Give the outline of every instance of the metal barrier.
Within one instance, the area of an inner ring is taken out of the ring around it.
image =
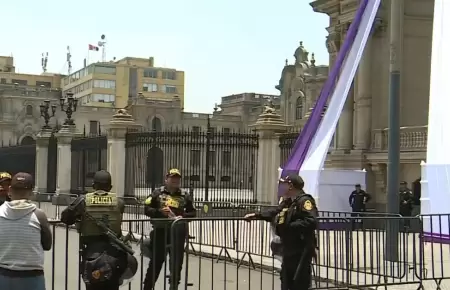
[[[323,229],[318,232],[319,253],[313,264],[313,289],[352,289],[364,287],[386,287],[394,285],[395,289],[410,289],[411,285],[417,285],[417,289],[444,289],[450,285],[450,239],[449,233],[450,215],[435,215],[406,218],[393,216],[377,217],[361,217],[331,218],[319,217],[321,223],[336,221],[346,226],[341,229]],[[171,259],[178,260],[180,253],[174,248],[177,238],[183,240],[185,250],[180,289],[194,285],[195,289],[211,289],[219,287],[226,289],[279,289],[278,272],[280,268],[280,262],[274,259],[270,250],[270,231],[266,222],[260,221],[248,221],[241,218],[198,218],[194,219],[180,219],[165,230],[170,234],[163,236],[167,240],[151,253],[167,254]],[[79,290],[82,282],[79,276],[79,241],[78,234],[56,221],[52,221],[54,247],[46,256],[46,277],[47,289],[76,289],[71,285],[77,285]],[[131,229],[137,242],[141,243],[148,234],[147,228],[151,228],[150,220],[124,220],[123,227],[125,232]],[[150,260],[140,255],[138,273],[127,289],[140,289]],[[389,230],[365,229],[352,230],[352,225],[357,218],[368,222],[375,219]],[[196,224],[195,239],[191,239],[189,235],[177,236],[176,231],[186,222],[192,231],[192,225]],[[165,281],[169,272],[177,273],[165,265],[155,289],[168,289]],[[431,232],[410,233],[406,225],[414,221],[419,223]],[[223,245],[226,245],[231,234],[235,246],[227,248],[227,254],[223,253]],[[392,227],[400,230],[395,238],[389,237]],[[138,245],[133,245],[137,255],[141,254]],[[388,241],[397,241],[391,246]],[[227,231],[220,227],[227,225]]]
[[[320,285],[312,289],[334,289],[332,288],[316,288],[334,285],[350,288],[354,285],[372,287],[394,285],[418,284],[419,289],[424,286],[441,288],[450,275],[450,215],[437,215],[410,217],[380,213],[366,213],[362,216],[357,216],[353,213],[321,212],[319,220],[320,226],[318,233],[319,255],[314,267],[316,279]],[[191,258],[196,255],[199,262],[206,257],[215,263],[232,262],[237,264],[235,271],[240,272],[240,266],[249,266],[249,271],[257,268],[276,272],[280,265],[278,261],[274,260],[270,249],[271,229],[269,223],[258,221],[247,222],[238,217],[216,218],[212,212],[212,217],[203,217],[189,220],[189,233],[187,237]],[[149,219],[143,219],[143,206],[134,198],[125,198],[126,208],[124,216],[123,231],[131,233],[132,240],[140,243],[150,234],[152,227]],[[36,196],[35,201],[52,218],[58,218],[60,213],[74,197],[70,195],[41,195]],[[393,224],[401,230],[396,240],[397,258],[392,261],[387,244],[389,231]],[[230,204],[226,206],[235,214],[241,216],[246,213],[259,210],[266,205],[239,205],[234,207]],[[61,233],[56,236],[56,251],[61,251]],[[71,235],[65,246],[75,241]],[[223,267],[209,265],[205,268]],[[366,227],[374,224],[380,225],[376,227]],[[58,252],[55,257],[63,257]],[[62,271],[59,265],[56,271]]]

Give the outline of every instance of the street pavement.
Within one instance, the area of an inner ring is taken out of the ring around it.
[[[198,256],[189,255],[188,262],[185,261],[182,278],[182,282],[179,289],[186,289],[185,282],[186,265],[188,265],[188,283],[193,283],[193,286],[186,288],[196,290],[229,289],[266,290],[279,289],[279,276],[264,270],[254,270],[242,265],[239,269],[235,263],[227,263],[223,261],[216,262],[216,260],[211,258],[202,258]],[[72,290],[85,289],[84,284],[80,279],[78,267],[78,235],[75,231],[57,227],[54,229],[55,237],[55,244],[52,251],[46,253],[45,268],[46,286],[48,290]],[[141,284],[142,278],[145,273],[148,263],[148,258],[141,259],[138,247],[134,246],[136,254],[140,261],[139,266],[144,265],[143,269],[140,267],[130,286],[122,289],[136,290],[141,289]],[[155,288],[155,290],[169,289],[168,284],[163,281],[163,272]],[[66,252],[66,245],[68,249]]]

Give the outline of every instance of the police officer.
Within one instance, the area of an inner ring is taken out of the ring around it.
[[[414,197],[412,191],[407,187],[407,183],[403,180],[400,184],[399,191],[399,212],[402,216],[407,218],[404,221],[404,227],[406,231],[410,226],[410,222],[409,217],[413,216],[412,215],[413,206],[414,202]]]
[[[244,218],[253,219],[260,219],[271,222],[274,222],[275,226],[276,235],[280,237],[282,247],[281,290],[307,290],[311,285],[312,268],[311,270],[312,259],[315,257],[317,243],[315,234],[317,229],[318,223],[317,218],[318,212],[314,198],[303,191],[304,183],[303,179],[299,175],[292,174],[280,179],[280,184],[285,192],[284,196],[279,205],[276,209],[271,209],[258,213],[248,214]]]
[[[93,186],[94,192],[79,197],[61,213],[61,221],[67,225],[71,225],[78,222],[78,227],[81,237],[82,259],[82,276],[86,286],[86,290],[116,290],[126,279],[130,279],[136,273],[137,267],[137,260],[131,255],[122,249],[117,241],[121,238],[122,234],[121,228],[122,218],[125,206],[123,200],[117,197],[115,193],[111,193],[111,176],[109,172],[102,170],[95,173],[93,180]]]
[[[350,194],[349,199],[349,204],[352,209],[352,212],[351,216],[353,217],[352,222],[352,229],[354,229],[355,228],[356,218],[361,215],[361,213],[366,211],[366,203],[370,201],[371,197],[368,193],[361,189],[361,185],[360,184],[356,184],[355,186],[355,190]]]
[[[1,205],[6,201],[11,201],[10,197],[9,196],[9,189],[11,182],[12,178],[10,174],[7,172],[0,172],[0,205]]]
[[[170,266],[171,278],[176,281],[169,281],[171,284],[171,289],[177,289],[181,279],[181,273],[183,262],[185,241],[188,234],[188,228],[186,223],[181,223],[171,229],[171,222],[167,222],[166,219],[173,220],[180,218],[192,218],[196,216],[196,210],[194,206],[192,197],[186,192],[180,189],[181,183],[181,172],[177,169],[170,169],[166,176],[165,186],[157,189],[145,200],[145,214],[155,220],[152,220],[153,229],[150,235],[150,260],[144,282],[144,290],[152,290],[157,280],[165,260],[168,251],[174,249],[176,253],[171,253],[170,262]],[[175,230],[174,234],[170,230]],[[171,239],[175,236],[175,240]]]

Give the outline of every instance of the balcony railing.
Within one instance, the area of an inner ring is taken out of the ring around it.
[[[427,126],[414,126],[410,127],[400,127],[400,151],[425,151],[427,146]],[[373,130],[372,135],[372,144],[371,149],[374,151],[388,151],[388,134],[389,128],[384,129],[379,129]]]

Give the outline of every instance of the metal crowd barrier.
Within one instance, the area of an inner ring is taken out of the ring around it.
[[[315,289],[348,289],[354,286],[375,287],[382,286],[415,284],[421,289],[433,287],[440,289],[444,287],[450,277],[450,215],[434,215],[411,217],[404,217],[382,213],[363,213],[357,216],[355,213],[321,212],[319,220],[320,228],[318,234],[319,254],[314,264]],[[201,205],[208,205],[208,210],[195,219],[189,219],[189,235],[185,238],[189,250],[186,255],[197,262],[188,272],[189,277],[199,275],[198,281],[204,283],[200,273],[201,264],[209,271],[215,273],[213,269],[221,268],[230,275],[229,266],[231,262],[235,265],[231,272],[238,273],[247,272],[252,273],[248,281],[252,280],[255,275],[264,280],[264,287],[255,289],[277,289],[278,278],[274,278],[281,264],[273,258],[270,248],[271,230],[269,223],[259,221],[244,221],[241,217],[246,213],[260,210],[268,205],[235,205],[227,203],[213,205],[204,201]],[[143,215],[143,205],[133,197],[124,199],[126,204],[123,227],[124,233],[131,233],[132,240],[139,244],[148,236],[152,228],[150,220]],[[56,227],[59,222],[53,221],[53,227],[58,233],[55,237],[54,257],[59,257],[51,264],[57,268],[50,271],[60,280],[61,271],[73,271],[74,262],[68,262],[67,267],[58,264],[61,257],[69,255],[60,253],[64,247],[72,252],[71,244],[76,244],[75,232]],[[76,197],[72,195],[40,195],[35,197],[35,202],[46,211],[50,218],[57,219],[60,212]],[[216,217],[216,213],[209,211],[219,207],[239,217]],[[400,231],[394,238],[390,234],[393,227]],[[215,274],[211,274],[211,280],[218,279]],[[141,258],[141,263],[147,264],[146,258]],[[47,289],[62,289],[55,285]],[[395,243],[395,247],[388,245],[389,241]],[[205,210],[197,204],[198,211]],[[65,278],[72,285],[73,279]],[[145,269],[141,269],[141,276],[145,274]],[[262,276],[268,270],[269,276]],[[267,288],[269,284],[276,288]],[[391,255],[394,248],[396,255]],[[64,243],[59,241],[64,238]]]
[[[411,289],[411,284],[420,289],[444,289],[450,286],[450,257],[449,214],[406,218],[393,216],[379,217],[364,216],[358,218],[368,221],[372,219],[385,223],[386,230],[374,229],[351,229],[356,217],[334,218],[319,217],[320,222],[338,221],[346,226],[337,230],[332,229],[320,230],[318,234],[319,252],[312,265],[313,281],[312,289],[348,289],[393,286],[397,289]],[[167,252],[166,260],[175,259],[174,255],[180,255],[175,246],[177,225],[198,223],[199,230],[193,243],[187,234],[180,239],[185,239],[184,267],[182,272],[180,290],[193,285],[195,289],[203,289],[208,290],[219,287],[226,289],[280,289],[279,274],[280,262],[275,259],[270,251],[270,239],[267,235],[267,223],[260,221],[248,221],[241,218],[212,218],[180,219],[167,228],[165,247],[153,249],[150,253]],[[46,277],[47,289],[75,289],[72,285],[81,285],[82,281],[79,277],[79,241],[77,233],[63,226],[57,221],[52,221],[54,236],[54,248],[46,255]],[[133,247],[139,257],[139,266],[138,273],[127,289],[140,289],[148,266],[148,258],[141,255],[139,247],[136,243]],[[124,231],[129,224],[142,231],[134,233],[138,242],[142,242],[146,234],[146,225],[148,220],[137,219],[124,221]],[[229,231],[216,232],[219,224],[234,224],[234,248],[229,248],[226,255],[222,250],[228,239]],[[170,267],[167,262],[154,289],[168,289],[167,278],[172,276]],[[404,228],[406,223],[416,221],[431,232],[413,233]]]

